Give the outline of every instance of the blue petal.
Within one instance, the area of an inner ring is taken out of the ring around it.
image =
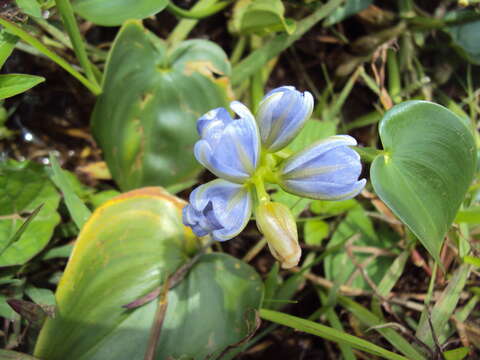
[[[201,117],[197,121],[197,130],[199,135],[203,138],[210,138],[215,136],[213,135],[219,131],[217,130],[223,130],[223,128],[233,121],[233,120],[228,111],[224,108],[217,108],[208,112]]]
[[[297,180],[304,179],[308,179],[312,181],[333,182],[345,184],[357,180],[360,175],[362,168],[359,154],[349,147],[339,147],[321,154],[289,172],[283,174],[283,178],[288,179],[292,178]]]
[[[225,109],[215,109],[213,113],[208,116],[201,118],[197,124],[203,138],[195,144],[194,150],[194,154],[199,162],[217,176],[238,183],[243,183],[254,173],[259,163],[260,147],[260,143],[257,125],[253,116],[249,110],[242,104],[238,102],[232,102],[231,107],[241,118],[234,120],[225,114]]]
[[[249,190],[247,187],[232,183],[221,179],[218,179],[198,187],[190,195],[190,204],[184,209],[183,216],[183,221],[185,225],[190,226],[197,236],[204,236],[210,233],[214,239],[220,241],[228,240],[239,234],[245,227],[251,215],[252,209],[252,198]]]
[[[267,150],[273,152],[277,151],[286,146],[301,130],[313,111],[313,96],[308,92],[302,93],[289,86],[285,86],[273,90],[268,93],[261,102],[257,116],[262,143]]]
[[[297,153],[288,159],[287,160],[282,170],[283,174],[287,175],[291,172],[295,171],[297,168],[302,167],[310,161],[333,149],[344,146],[353,146],[357,145],[357,141],[353,137],[346,135],[336,135],[323,140],[317,142],[309,146],[303,150]]]
[[[362,179],[350,184],[343,184],[314,181],[300,180],[287,180],[282,184],[282,188],[287,191],[296,195],[309,198],[324,200],[344,200],[352,198],[358,195],[364,187],[366,183],[366,179]]]
[[[350,136],[338,135],[319,142],[294,155],[286,161],[281,171],[281,186],[287,191],[300,196],[318,199],[331,200],[341,200],[350,198],[356,196],[362,189],[365,185],[366,179],[357,180],[361,173],[362,168],[359,154],[347,146],[356,145],[356,140]]]

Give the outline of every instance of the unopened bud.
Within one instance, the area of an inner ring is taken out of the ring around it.
[[[297,265],[301,256],[301,249],[298,242],[298,234],[295,220],[288,207],[280,203],[268,202],[259,205],[256,210],[256,222],[259,229],[265,237],[272,255],[281,263],[282,268],[286,269],[291,268]]]

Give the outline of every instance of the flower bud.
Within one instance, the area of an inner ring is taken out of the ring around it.
[[[362,170],[362,166],[359,154],[349,147],[358,144],[353,137],[346,135],[336,135],[315,143],[287,159],[280,170],[280,186],[286,191],[299,196],[323,200],[345,200],[358,195],[365,185],[366,179],[358,179]]]
[[[269,92],[260,103],[257,117],[262,145],[270,152],[275,152],[287,146],[302,129],[305,123],[310,117],[312,113],[314,101],[312,95],[307,91],[303,93],[290,86],[285,86],[275,89]]]
[[[280,203],[270,202],[259,204],[256,210],[256,222],[259,229],[265,237],[272,255],[281,263],[282,268],[286,269],[291,268],[297,265],[301,256],[301,249],[298,242],[298,236],[296,222],[288,207]]]

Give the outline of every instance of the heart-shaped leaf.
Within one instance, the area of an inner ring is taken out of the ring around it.
[[[142,19],[153,15],[161,11],[167,6],[168,2],[167,0],[87,0],[75,0],[73,3],[74,8],[77,13],[84,18],[98,25],[111,26],[120,26],[125,20],[132,19]]]
[[[432,256],[438,258],[444,236],[454,219],[457,211],[473,178],[476,165],[476,147],[471,131],[461,118],[440,105],[424,101],[407,101],[389,110],[379,124],[379,131],[385,153],[375,158],[371,168],[371,179],[376,193],[411,230],[419,239]]]
[[[38,253],[46,246],[52,235],[55,227],[60,222],[60,217],[56,210],[60,200],[60,196],[41,165],[28,162],[18,163],[13,161],[0,164],[0,266],[22,265]],[[36,216],[32,218],[17,240],[11,241],[17,231],[28,218],[30,214],[43,205]]]
[[[126,309],[122,306],[144,296],[160,286],[167,276],[171,275],[188,260],[195,247],[195,240],[190,230],[181,224],[181,209],[184,205],[183,201],[158,188],[143,188],[119,196],[109,201],[96,210],[82,229],[56,293],[57,312],[55,318],[47,320],[41,331],[35,350],[35,356],[48,360],[63,359],[140,360],[144,358],[152,324],[158,304],[157,299],[134,309]],[[217,354],[229,345],[238,342],[249,333],[248,315],[260,305],[262,290],[260,278],[250,266],[230,256],[222,254],[209,254],[201,257],[181,282],[168,292],[168,306],[157,349],[156,359],[179,358],[183,356],[193,359],[204,359],[210,354]]]
[[[102,95],[98,98],[92,118],[92,130],[102,149],[113,178],[124,191],[150,185],[160,185],[167,186],[193,179],[201,168],[193,155],[193,147],[198,137],[196,129],[196,119],[211,109],[225,105],[226,100],[225,89],[227,82],[223,75],[229,73],[230,67],[225,54],[216,44],[202,40],[185,41],[173,49],[168,49],[163,41],[147,31],[138,22],[127,22],[120,31],[113,46],[107,63]],[[224,89],[218,84],[225,84]]]

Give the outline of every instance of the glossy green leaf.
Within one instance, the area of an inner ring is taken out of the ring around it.
[[[138,0],[134,1],[128,0],[74,0],[72,5],[78,14],[88,20],[98,25],[109,26],[120,26],[125,20],[132,19],[142,19],[153,15],[164,9],[168,5],[168,0]]]
[[[304,128],[300,132],[288,146],[287,150],[294,152],[297,152],[302,150],[309,145],[315,142],[328,137],[336,134],[336,126],[335,122],[331,121],[322,121],[314,119],[310,119],[310,120],[306,122]]]
[[[37,76],[32,75],[20,74],[2,74],[0,77],[0,99],[4,99],[21,93],[26,91],[40,83],[46,80],[45,78]]]
[[[473,64],[480,65],[480,20],[477,20],[446,27],[445,30],[451,37],[453,47],[455,48],[460,55]],[[454,11],[447,14],[446,19],[452,20],[467,16],[473,13],[467,10],[465,11]]]
[[[370,342],[360,338],[330,327],[311,321],[283,313],[265,309],[260,309],[260,316],[264,319],[283,325],[288,326],[298,331],[303,331],[326,339],[327,340],[349,345],[353,348],[363,351],[367,353],[379,356],[385,359],[398,360],[407,360],[407,358],[398,354],[392,352]]]
[[[92,130],[102,149],[113,178],[123,190],[131,189],[149,185],[159,185],[167,186],[193,179],[202,168],[193,156],[193,146],[198,137],[196,129],[196,119],[213,108],[225,105],[225,88],[228,83],[224,75],[229,73],[230,69],[226,56],[222,49],[215,44],[204,40],[192,40],[181,43],[174,49],[167,49],[165,43],[146,30],[138,22],[127,22],[120,31],[111,50],[104,77],[103,92],[96,104],[92,119]],[[217,74],[221,78],[215,79],[213,74]]]
[[[243,34],[254,34],[265,35],[269,33],[282,31],[290,34],[294,31],[296,26],[294,21],[284,17],[285,9],[282,0],[245,0],[237,2],[237,3],[234,9],[232,21],[231,23],[233,31]]]
[[[379,236],[373,227],[372,222],[360,205],[358,205],[348,212],[346,217],[339,225],[329,242],[327,247],[332,247],[347,241],[349,246],[364,247],[388,248],[393,245],[390,238],[384,235]],[[326,277],[334,282],[341,274],[354,274],[352,280],[348,282],[349,286],[360,289],[371,290],[371,288],[359,272],[347,253],[344,247],[326,257],[324,261],[324,268]],[[372,281],[376,284],[380,282],[394,260],[392,257],[380,256],[373,261],[369,261],[363,266]],[[359,265],[373,255],[366,251],[352,251],[354,258]],[[359,236],[357,239],[352,237]],[[348,241],[353,238],[349,244]]]
[[[459,223],[480,224],[480,206],[475,206],[470,208],[458,211],[458,212],[455,218],[455,223]]]
[[[443,357],[444,355],[445,360],[462,360],[467,357],[470,351],[471,350],[467,347],[462,347],[454,349],[443,352]]]
[[[338,215],[342,214],[352,209],[359,204],[355,199],[347,199],[349,200],[337,201],[331,201],[319,200],[313,201],[311,205],[310,210],[316,214],[321,215],[327,215],[331,216]]]
[[[127,310],[123,306],[149,293],[160,286],[163,281],[189,259],[196,244],[191,231],[181,224],[181,210],[184,205],[183,201],[170,195],[159,188],[143,188],[119,196],[107,202],[95,211],[82,230],[56,293],[57,311],[55,318],[48,319],[40,334],[34,354],[42,359],[135,360],[144,358],[150,331],[158,301],[152,301],[138,308]],[[248,318],[260,304],[262,292],[262,283],[253,268],[225,254],[209,254],[201,257],[181,282],[168,292],[168,307],[157,350],[156,359],[179,358],[183,356],[194,359],[205,359],[208,354],[217,353],[229,345],[239,341],[248,334]]]
[[[320,246],[323,240],[328,236],[329,232],[329,226],[327,222],[322,220],[307,220],[304,226],[304,237],[305,243],[309,245]]]
[[[35,17],[39,17],[42,15],[41,12],[41,8],[37,0],[15,0],[19,8],[26,14]]]
[[[444,236],[450,226],[472,180],[476,166],[476,149],[474,140],[470,130],[461,118],[440,105],[424,101],[408,101],[394,107],[386,113],[379,126],[379,131],[385,152],[374,160],[371,169],[371,180],[376,193],[411,230],[419,239],[432,256],[438,259]]]
[[[312,201],[312,199],[299,197],[295,195],[286,192],[282,190],[279,186],[276,185],[271,187],[277,190],[271,195],[271,199],[276,202],[284,203],[291,211],[294,216],[297,217],[307,208]]]
[[[17,42],[18,38],[16,36],[9,33],[3,28],[1,29],[0,30],[0,68],[4,65],[5,61],[6,61],[13,51]]]
[[[363,10],[372,4],[373,0],[345,0],[345,4],[336,9],[325,21],[323,26],[330,26],[340,22],[349,17]]]
[[[23,264],[43,249],[51,238],[54,229],[61,219],[56,210],[59,204],[60,196],[40,165],[32,163],[20,163],[8,162],[0,165],[0,248],[4,247],[22,224],[27,216],[42,204],[44,205],[39,212],[24,231],[18,240],[14,242],[5,249],[0,256],[0,266],[6,266]]]

